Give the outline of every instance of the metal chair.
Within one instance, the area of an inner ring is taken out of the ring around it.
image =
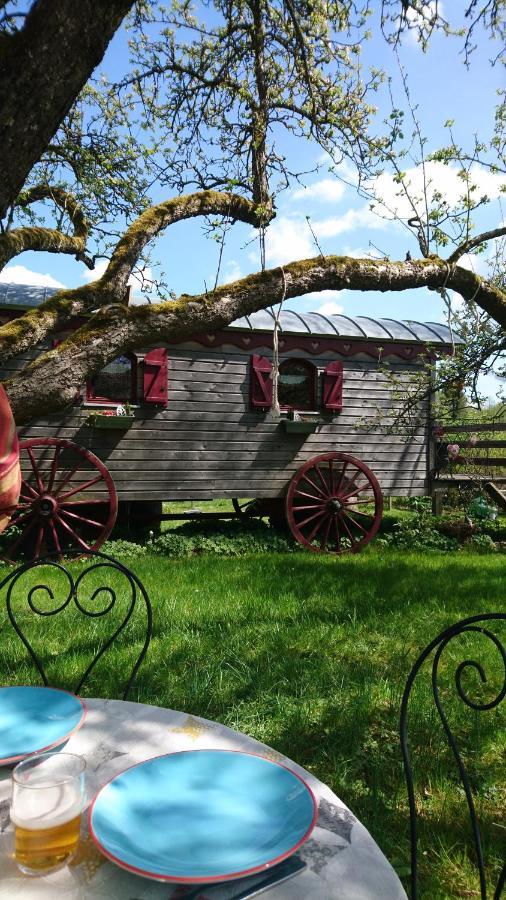
[[[463,659],[457,666],[454,674],[456,690],[461,701],[468,707],[479,712],[496,708],[506,696],[506,650],[496,634],[489,629],[491,624],[506,620],[506,613],[490,613],[473,616],[462,620],[440,633],[422,652],[414,664],[408,677],[402,699],[400,721],[400,736],[410,813],[411,865],[411,899],[418,900],[418,850],[417,813],[413,775],[408,748],[408,705],[412,688],[416,677],[425,660],[434,653],[432,664],[432,690],[435,704],[446,736],[458,768],[468,807],[480,884],[480,895],[483,900],[487,898],[485,867],[480,830],[476,813],[470,779],[444,710],[438,684],[438,670],[441,657],[448,644],[457,637],[467,632],[477,632],[493,643],[504,666],[504,682],[497,695],[487,702],[474,702],[464,690],[462,676],[464,671],[470,668],[476,670],[483,684],[488,680],[480,662],[470,659]],[[493,897],[499,900],[505,885],[506,861],[504,862]]]
[[[0,600],[5,595],[5,604],[8,617],[16,633],[26,648],[45,686],[49,685],[47,674],[39,655],[26,636],[26,624],[35,617],[52,617],[73,606],[86,617],[97,620],[110,614],[108,621],[112,623],[112,633],[104,636],[103,642],[73,689],[74,693],[79,694],[98,662],[128,625],[137,606],[143,606],[145,615],[144,642],[131,668],[126,673],[127,681],[121,698],[126,700],[149,645],[152,634],[152,608],[146,590],[137,576],[121,563],[108,555],[94,551],[86,551],[86,556],[75,563],[75,570],[70,572],[66,564],[81,556],[82,551],[67,551],[64,560],[58,553],[27,562],[9,573],[0,583]],[[34,572],[36,578],[40,569],[41,580],[34,583]],[[97,586],[97,572],[100,580]]]

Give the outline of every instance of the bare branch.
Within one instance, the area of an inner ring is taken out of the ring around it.
[[[453,264],[465,254],[476,247],[489,241],[506,235],[506,226],[503,227],[484,232],[466,241],[457,248],[448,258],[448,263]]]

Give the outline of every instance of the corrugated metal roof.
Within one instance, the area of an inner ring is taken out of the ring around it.
[[[409,320],[401,321],[388,318],[375,318],[363,316],[352,317],[340,314],[330,315],[315,312],[303,313],[285,309],[280,314],[280,326],[283,333],[366,339],[384,341],[397,340],[437,344],[461,343],[444,324],[430,322],[424,323]],[[20,309],[36,307],[56,293],[57,289],[9,283],[0,285],[0,306]],[[272,331],[276,315],[271,307],[236,320],[227,327],[235,330]]]
[[[285,310],[280,314],[280,327],[282,332],[287,333],[320,336],[336,336],[346,338],[356,338],[386,341],[397,341],[440,344],[461,343],[460,339],[456,337],[446,325],[439,323],[421,323],[409,320],[402,321],[386,318],[376,319],[364,316],[351,317],[340,314],[332,315],[324,315],[320,313],[301,313]],[[272,331],[275,319],[273,309],[266,309],[237,319],[228,327],[235,330]]]

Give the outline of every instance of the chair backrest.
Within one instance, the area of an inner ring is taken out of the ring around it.
[[[498,661],[504,671],[504,680],[502,686],[488,702],[472,700],[465,691],[463,684],[463,672],[472,668],[484,684],[487,679],[482,663],[472,659],[463,659],[457,666],[454,674],[456,691],[461,701],[469,708],[480,712],[497,708],[506,695],[506,652],[503,644],[491,628],[501,621],[506,621],[506,613],[486,613],[461,620],[438,635],[421,653],[412,668],[407,680],[401,704],[400,727],[401,746],[408,794],[410,815],[411,863],[411,899],[418,900],[418,839],[417,816],[413,775],[408,748],[408,708],[411,691],[417,675],[423,664],[432,654],[432,690],[435,704],[445,733],[458,769],[468,808],[474,844],[475,858],[479,873],[480,893],[482,900],[486,900],[487,893],[484,858],[480,832],[470,780],[455,738],[444,710],[439,687],[438,674],[440,659],[448,644],[458,636],[467,633],[479,633],[492,643],[498,655]],[[506,875],[506,860],[499,876],[493,900],[500,898],[504,887]]]
[[[30,561],[11,571],[0,583],[0,600],[4,597],[7,614],[14,630],[26,648],[44,684],[50,684],[41,656],[47,656],[33,647],[34,639],[27,638],[27,631],[32,632],[36,620],[39,626],[46,618],[62,614],[66,610],[71,616],[73,607],[89,620],[97,620],[101,627],[95,628],[91,638],[91,661],[72,689],[78,695],[94,671],[98,662],[124,631],[130,621],[137,623],[138,616],[143,619],[141,637],[142,645],[134,660],[121,667],[120,679],[125,685],[121,699],[127,698],[139,668],[146,654],[152,634],[152,608],[147,592],[138,577],[124,565],[110,556],[96,551],[87,551],[83,558],[80,551],[68,551],[63,559],[57,554]],[[37,627],[36,647],[43,647],[47,636],[41,635]],[[79,649],[77,639],[71,650]],[[71,572],[68,564],[75,557]],[[62,653],[67,653],[66,647],[62,647]]]

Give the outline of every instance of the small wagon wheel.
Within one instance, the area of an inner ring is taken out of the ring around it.
[[[330,452],[312,458],[299,469],[290,483],[286,499],[286,510],[289,527],[298,542],[315,552],[332,552],[337,554],[360,551],[377,533],[381,521],[383,501],[380,486],[372,471],[361,461],[349,455],[337,452]]]
[[[22,480],[19,502],[12,512],[9,526],[1,537],[1,553],[4,560],[12,562],[18,557],[32,559],[48,553],[64,553],[68,549],[95,550],[100,547],[112,530],[117,514],[117,496],[113,480],[105,465],[93,453],[69,441],[51,438],[38,438],[19,442]]]

